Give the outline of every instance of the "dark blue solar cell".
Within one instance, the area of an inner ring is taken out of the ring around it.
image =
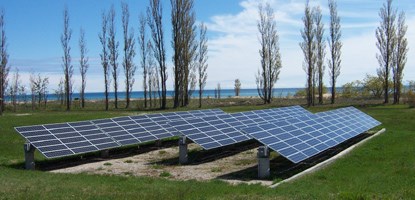
[[[330,139],[330,138],[325,135],[322,135],[316,138],[322,142],[324,142]]]
[[[147,126],[144,128],[148,131],[153,131],[157,130],[162,129],[162,127],[157,125],[155,126]]]
[[[47,129],[52,129],[63,128],[67,128],[70,126],[66,123],[62,123],[58,124],[48,124],[43,126]]]
[[[273,124],[262,124],[257,127],[259,127],[265,130],[273,129],[277,128],[277,126]]]
[[[107,143],[115,143],[111,138],[107,137],[108,138],[102,138],[94,140],[90,140],[91,143],[95,145]]]
[[[59,150],[61,151],[57,151],[42,153],[48,158],[52,158],[61,157],[75,154],[71,151],[69,150]]]
[[[102,129],[102,128],[117,127],[119,126],[115,123],[107,123],[105,124],[97,124],[98,127]]]
[[[133,129],[137,128],[139,126],[135,124],[133,125],[121,125],[122,128],[126,130]]]
[[[277,135],[287,132],[280,128],[275,128],[273,129],[267,130],[267,132],[268,132],[272,135]]]
[[[319,151],[313,148],[309,148],[307,149],[302,151],[302,153],[306,155],[308,157],[314,156],[315,155],[319,153]]]
[[[69,133],[57,134],[55,136],[59,139],[68,138],[81,136],[81,135],[75,132],[73,132]]]
[[[231,126],[227,124],[217,124],[219,125],[215,125],[215,128],[220,129],[230,128]]]
[[[309,144],[311,146],[317,146],[315,145],[322,143],[318,140],[313,138],[313,139],[305,141],[305,143]]]
[[[173,134],[169,133],[164,133],[155,135],[158,139],[162,139],[167,138],[174,136]]]
[[[25,137],[34,137],[42,135],[50,135],[52,134],[48,131],[44,130],[45,131],[40,131],[26,132],[22,132],[21,135],[23,135]]]
[[[50,146],[42,147],[38,148],[39,151],[44,152],[52,151],[61,150],[68,149],[65,145],[61,144],[59,145]]]
[[[191,125],[182,125],[180,126],[175,126],[175,128],[179,131],[193,129],[195,128]]]
[[[212,149],[217,148],[222,146],[217,142],[213,142],[209,143],[201,144],[202,147],[206,149]]]
[[[248,127],[244,129],[244,131],[249,133],[262,132],[263,130],[257,126],[251,126],[253,127]]]
[[[128,132],[131,133],[135,133],[133,134],[138,133],[146,133],[147,131],[143,128],[137,128],[133,129],[129,129]]]
[[[118,147],[119,145],[117,143],[113,142],[109,143],[99,144],[94,145],[100,150],[102,150]]]
[[[278,151],[280,154],[286,157],[295,153],[298,152],[297,150],[291,147],[289,147]]]
[[[231,137],[232,139],[238,142],[245,141],[251,139],[249,137],[244,135],[239,135],[241,136],[237,136]]]
[[[223,146],[229,145],[235,143],[235,141],[234,140],[229,138],[230,139],[220,140],[217,142],[221,144],[221,146]]]
[[[85,141],[87,140],[83,137],[72,137],[74,138],[69,138],[61,139],[62,143],[66,144],[69,143],[73,143],[78,142]]]
[[[97,129],[97,127],[93,125],[88,125],[84,126],[74,127],[75,130],[80,131],[93,130]]]
[[[280,149],[283,149],[289,147],[289,145],[282,141],[272,144],[267,144],[267,146],[268,146],[274,150],[277,151]]]
[[[267,138],[263,138],[259,140],[262,142],[262,143],[270,145],[271,144],[276,143],[282,141],[278,138],[274,137],[269,137]]]
[[[124,140],[118,140],[118,142],[122,145],[130,145],[137,144],[140,142],[136,139],[128,139]]]
[[[125,131],[118,131],[114,132],[108,133],[108,135],[112,136],[112,137],[124,135],[129,135],[129,133]]]
[[[84,147],[83,147],[71,149],[73,152],[77,154],[80,153],[93,152],[98,150],[99,149],[93,146],[86,146]]]
[[[97,120],[93,120],[91,121],[95,124],[104,124],[113,123],[112,119],[99,119]]]
[[[82,121],[80,122],[72,122],[68,123],[69,125],[73,127],[84,126],[90,125],[93,124],[89,121]]]
[[[286,143],[292,146],[297,145],[295,144],[301,143],[301,140],[298,139],[294,137],[291,138],[287,140],[285,140]]]
[[[124,126],[131,125],[129,126],[133,125],[137,126],[137,123],[136,122],[132,120],[127,120],[129,121],[116,122],[119,124],[117,125]]]
[[[234,138],[242,135],[244,134],[242,134],[238,131],[234,131],[236,132],[228,133],[227,135],[232,138]]]
[[[320,143],[316,145],[315,144],[314,148],[321,152],[328,149],[330,147],[324,143]]]
[[[293,145],[293,147],[300,151],[302,151],[306,149],[311,147],[311,146],[303,142],[301,143],[299,143],[295,145]]]
[[[300,152],[293,154],[287,157],[288,159],[295,163],[297,163],[307,158],[308,157]]]
[[[201,132],[209,136],[222,135],[224,135],[224,132],[217,130],[212,130],[214,131],[204,132],[203,131]]]
[[[279,127],[285,126],[289,125],[289,123],[285,121],[277,121],[279,122],[275,122],[274,124]]]
[[[89,135],[101,134],[104,133],[100,130],[89,130],[87,131],[78,131],[79,133],[80,134],[84,136]]]
[[[231,128],[226,128],[221,130],[221,132],[225,133],[236,132],[240,132],[234,128],[230,127]]]
[[[191,135],[199,133],[200,133],[202,132],[194,128],[192,129],[191,129],[180,131],[183,135]]]
[[[271,134],[266,132],[267,131],[260,131],[262,132],[258,132],[250,134],[252,136],[259,139],[268,137],[272,136]]]
[[[281,140],[285,140],[284,141],[293,137],[291,134],[287,133],[284,133],[277,136],[277,137],[281,139]]]
[[[112,127],[110,128],[102,128],[101,130],[107,133],[112,132],[125,130],[123,128],[119,127]]]
[[[324,143],[330,147],[332,147],[338,144],[335,140],[328,140]]]
[[[219,135],[212,136],[212,139],[217,140],[222,140],[228,138],[229,138],[229,137],[223,134]]]
[[[209,127],[202,127],[198,129],[203,132],[207,132],[211,131],[216,130],[216,128],[212,126],[207,126]]]
[[[44,146],[48,146],[62,144],[59,140],[55,139],[56,140],[51,140],[36,142],[31,142],[32,145],[38,148]]]
[[[15,129],[19,132],[21,132],[34,131],[44,130],[46,129],[42,126],[27,126],[25,127],[18,127]]]
[[[311,135],[307,134],[302,134],[304,135],[297,136],[301,141],[305,141],[309,140],[313,138]]]
[[[87,146],[91,146],[92,145],[91,143],[87,141],[82,141],[84,142],[79,142],[67,144],[65,145],[70,148],[75,148]]]
[[[288,132],[292,132],[293,130],[297,129],[297,128],[291,125],[289,125],[287,126],[281,127],[282,129]]]
[[[118,122],[126,121],[130,121],[132,120],[128,117],[115,117],[117,118],[112,118],[112,120]]]
[[[190,139],[191,137],[193,141],[193,139],[198,139],[207,137],[208,136],[204,133],[196,133],[198,134],[193,134],[187,135]]]
[[[199,139],[194,139],[195,142],[199,144],[209,143],[215,141],[213,139],[209,138],[203,138]]]
[[[51,135],[45,135],[37,136],[29,138],[28,139],[31,143],[39,141],[44,141],[56,139],[56,137],[50,134]]]

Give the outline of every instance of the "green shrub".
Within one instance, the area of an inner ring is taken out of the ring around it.
[[[407,97],[407,104],[408,104],[410,108],[415,108],[415,93],[410,90],[409,92],[408,90]]]

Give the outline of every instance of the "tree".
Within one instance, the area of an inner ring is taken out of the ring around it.
[[[314,9],[315,32],[315,42],[316,46],[315,50],[316,60],[316,71],[318,82],[318,93],[319,97],[318,102],[319,104],[323,104],[323,91],[324,87],[323,84],[323,78],[325,69],[324,60],[326,54],[325,50],[326,46],[324,40],[324,25],[321,20],[322,20],[322,12],[320,7]]]
[[[260,19],[257,24],[260,35],[260,40],[261,48],[259,52],[261,59],[261,67],[258,71],[258,74],[256,78],[257,88],[258,93],[261,98],[265,104],[271,103],[273,95],[273,90],[274,86],[278,79],[281,67],[282,67],[280,51],[279,50],[279,36],[277,31],[276,24],[274,18],[274,12],[270,5],[267,2],[265,9],[261,3],[259,6],[259,13]]]
[[[109,60],[109,64],[112,68],[112,73],[114,92],[114,98],[115,98],[114,103],[116,110],[118,107],[118,61],[117,63],[119,52],[118,54],[118,49],[119,43],[116,39],[115,18],[116,15],[114,5],[112,5],[110,10],[108,14],[108,42]]]
[[[218,93],[215,95],[219,100],[221,97],[221,86],[219,82],[217,85],[217,88],[215,89],[215,93]]]
[[[239,79],[236,79],[235,82],[234,90],[235,92],[235,96],[239,96],[240,94],[241,87],[241,83]]]
[[[139,18],[139,33],[138,42],[140,50],[141,59],[140,63],[143,70],[143,80],[144,100],[144,107],[147,108],[147,94],[151,95],[151,91],[149,94],[146,90],[150,89],[146,82],[148,82],[147,78],[151,76],[147,75],[149,74],[148,64],[147,62],[151,48],[151,43],[149,40],[147,44],[146,33],[146,27],[147,19],[142,13]],[[150,103],[151,105],[151,101],[150,99]]]
[[[137,67],[133,62],[133,60],[135,56],[135,44],[134,33],[132,27],[129,31],[129,9],[128,4],[127,4],[123,2],[122,5],[122,22],[123,26],[124,46],[124,52],[123,67],[125,75],[126,97],[126,108],[129,108],[131,94],[135,80],[134,76],[136,71]]]
[[[393,66],[394,62],[394,51],[396,44],[395,33],[396,35],[396,10],[392,6],[392,0],[387,0],[387,1],[380,10],[379,15],[381,19],[380,25],[376,30],[377,43],[377,47],[379,50],[377,57],[380,67],[378,70],[378,75],[383,78],[384,87],[384,103],[389,103],[389,87],[390,71]]]
[[[201,22],[200,27],[199,40],[197,56],[198,60],[197,64],[198,76],[199,96],[199,108],[203,107],[202,106],[202,97],[207,78],[207,69],[208,65],[207,61],[208,57],[207,52],[208,54],[208,47],[207,42],[208,40],[206,34],[207,28],[205,24]]]
[[[71,64],[71,58],[70,51],[71,49],[69,45],[72,33],[72,31],[69,27],[69,18],[68,9],[69,8],[65,7],[63,15],[64,17],[64,28],[63,32],[61,36],[61,42],[64,53],[63,57],[62,58],[63,63],[64,79],[65,83],[66,105],[66,111],[70,111],[71,107],[72,81],[73,71],[73,67]]]
[[[5,108],[4,98],[5,96],[5,91],[7,87],[7,81],[8,75],[10,68],[8,65],[8,61],[9,55],[7,51],[7,39],[5,31],[5,29],[4,10],[0,10],[0,116],[1,116]]]
[[[9,87],[9,92],[8,92],[11,99],[11,102],[13,106],[13,111],[16,112],[17,110],[17,99],[21,83],[20,80],[20,76],[18,68],[17,67],[12,75],[11,85]]]
[[[104,77],[105,97],[105,110],[109,110],[109,91],[110,77],[109,54],[107,46],[107,40],[108,18],[105,11],[102,14],[102,19],[101,32],[99,35],[100,42],[102,46],[102,51],[100,54],[101,63],[103,68],[104,73]]]
[[[393,72],[394,102],[394,104],[399,104],[402,91],[401,90],[403,75],[403,70],[406,64],[407,60],[408,47],[408,42],[406,37],[406,33],[408,28],[405,21],[405,14],[402,10],[398,18],[397,26],[396,41],[396,47],[395,54],[396,64],[392,67]]]
[[[85,36],[85,32],[83,28],[81,28],[80,31],[79,43],[80,55],[80,61],[79,59],[80,65],[80,69],[79,67],[81,78],[81,88],[80,92],[81,104],[81,108],[84,108],[85,106],[85,98],[86,78],[86,74],[88,70],[89,66],[88,62],[89,58],[85,55],[88,53],[88,50],[86,46]]]
[[[337,4],[335,0],[330,0],[328,1],[330,13],[330,36],[328,40],[329,42],[330,54],[331,58],[328,61],[330,79],[331,87],[331,104],[335,104],[336,90],[336,85],[337,79],[340,74],[341,64],[341,52],[342,44],[340,40],[342,34],[340,28],[341,30],[340,17],[338,16],[337,9]]]
[[[316,46],[315,48],[314,39],[315,35],[314,26],[314,21],[313,16],[314,14],[309,5],[307,1],[307,3],[305,9],[305,15],[303,18],[304,28],[305,29],[301,31],[301,33],[303,40],[303,42],[299,44],[304,54],[304,60],[303,67],[306,73],[307,77],[307,105],[309,106],[314,105],[314,95],[313,90],[314,86],[313,82],[314,72],[314,68],[316,60],[315,57],[314,53]]]
[[[173,32],[172,37],[172,46],[174,50],[173,60],[174,62],[174,86],[175,90],[174,97],[174,107],[183,106],[187,106],[189,103],[189,99],[192,91],[192,87],[195,82],[193,68],[192,67],[196,54],[197,45],[196,38],[195,13],[193,9],[194,4],[193,0],[171,0],[172,10],[171,12]]]
[[[148,20],[148,24],[150,28],[153,41],[153,48],[154,56],[158,64],[158,72],[160,73],[161,95],[161,109],[165,109],[167,101],[166,102],[167,92],[166,87],[166,83],[168,76],[167,77],[166,55],[164,41],[164,35],[162,23],[162,6],[159,0],[150,0],[150,5],[147,10]]]

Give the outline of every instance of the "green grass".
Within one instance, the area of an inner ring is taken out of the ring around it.
[[[105,112],[92,110],[65,112],[60,111],[32,112],[25,116],[18,116],[8,113],[0,118],[0,199],[128,199],[132,198],[139,199],[273,199],[278,198],[289,199],[415,199],[415,110],[403,105],[394,106],[393,105],[356,106],[382,122],[387,132],[375,138],[324,169],[299,179],[291,183],[285,183],[275,189],[271,189],[257,185],[244,185],[232,186],[217,180],[207,182],[189,181],[176,181],[163,178],[157,178],[126,176],[78,174],[58,174],[42,171],[29,171],[23,170],[23,138],[16,133],[13,128],[17,126],[82,120],[111,117],[139,113],[135,111],[115,111]],[[234,106],[222,108],[228,112],[234,112],[246,110],[264,108],[269,106]],[[314,112],[330,109],[334,106],[320,106],[310,109]],[[45,158],[36,152],[36,162],[44,162]]]

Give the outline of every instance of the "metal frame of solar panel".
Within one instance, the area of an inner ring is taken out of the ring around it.
[[[328,114],[320,114],[326,117],[308,115],[271,123],[263,124],[242,129],[243,132],[250,135],[257,140],[288,159],[294,163],[298,163],[305,160],[341,143],[377,126],[379,122],[367,115],[356,109],[351,107],[351,108],[334,111]]]
[[[103,150],[123,146],[130,145],[162,139],[175,136],[165,125],[166,121],[161,120],[156,116],[160,116],[167,120],[174,120],[186,118],[191,118],[201,116],[207,116],[225,113],[219,109],[209,109],[205,110],[176,112],[157,114],[143,115],[120,117],[87,121],[30,126],[18,127],[14,129],[47,158],[54,158]]]

